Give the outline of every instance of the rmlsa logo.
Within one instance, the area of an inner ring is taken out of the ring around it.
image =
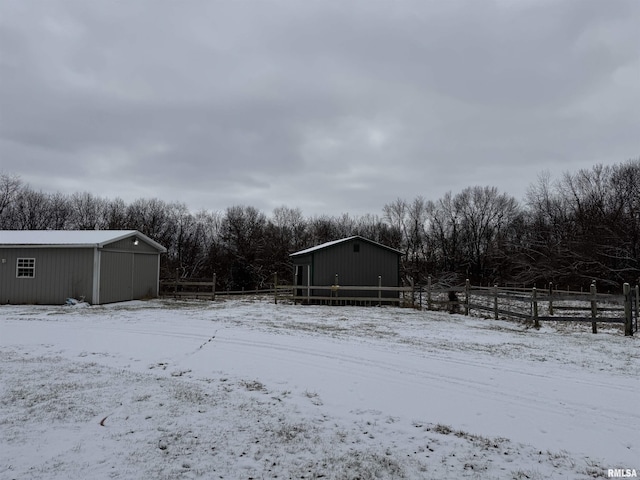
[[[608,478],[636,478],[638,477],[637,473],[635,469],[608,469]]]

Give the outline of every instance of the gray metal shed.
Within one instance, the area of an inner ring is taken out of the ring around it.
[[[63,304],[67,298],[83,299],[90,304],[102,304],[137,299],[157,297],[159,288],[160,254],[167,251],[164,247],[136,230],[58,231],[6,231],[0,231],[0,302],[14,304]]]
[[[329,242],[291,254],[290,257],[294,265],[294,278],[301,290],[308,286],[329,286],[335,284],[336,276],[340,285],[349,286],[378,286],[379,276],[383,287],[400,287],[400,259],[402,252],[360,236],[354,236]],[[373,297],[379,294],[374,291],[351,290],[353,291],[342,291],[340,295],[346,295],[350,297]],[[311,289],[310,296],[328,296],[327,290],[315,290]],[[399,293],[386,291],[382,293],[383,298],[397,297]]]

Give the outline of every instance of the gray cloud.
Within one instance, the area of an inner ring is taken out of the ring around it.
[[[520,199],[542,169],[556,174],[601,163],[618,163],[639,155],[640,53],[640,5],[633,0],[609,2],[591,0],[506,2],[366,1],[189,1],[88,2],[59,0],[26,2],[7,0],[0,8],[0,170],[17,174],[34,187],[49,191],[82,191],[129,200],[145,196],[186,202],[192,209],[220,210],[234,204],[250,204],[267,211],[281,204],[301,207],[306,214],[379,213],[386,202],[421,195],[430,199],[473,185],[494,185]]]

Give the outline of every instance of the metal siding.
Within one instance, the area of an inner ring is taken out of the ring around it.
[[[92,286],[93,266],[93,249],[83,248],[59,248],[55,249],[37,248],[12,248],[8,249],[0,249],[0,301],[4,303],[23,304],[63,304],[68,297],[83,298],[88,302],[92,302],[93,290]],[[16,266],[17,258],[35,258],[35,278],[16,278]]]
[[[158,295],[160,250],[137,235],[133,234],[118,241],[107,244],[104,249],[89,248],[85,246],[76,248],[65,247],[4,248],[0,247],[0,303],[62,304],[68,297],[83,298],[90,303],[108,303],[139,298],[154,297]],[[16,258],[35,258],[35,278],[16,278]],[[133,242],[136,237],[139,241],[137,246]]]
[[[336,272],[338,276],[339,285],[378,286],[378,275],[382,276],[382,286],[399,286],[398,277],[398,270],[399,258],[398,254],[392,251],[358,239],[347,242],[341,243],[313,253],[313,285],[330,285],[334,284]],[[345,291],[340,294],[351,296],[377,296],[377,292]],[[355,243],[360,244],[360,251],[356,253],[352,250]],[[397,296],[392,292],[383,292],[383,296]]]
[[[105,245],[101,251],[100,294],[100,303],[108,303],[138,299],[157,297],[159,284],[159,250],[139,237],[132,235],[126,238]],[[133,243],[136,237],[139,241],[138,246]]]
[[[132,288],[133,276],[133,253],[121,252],[102,251],[101,256],[100,279],[100,303],[103,304],[129,300],[133,299],[133,292]]]
[[[159,255],[137,254],[134,258],[134,272],[133,295],[133,299],[153,298],[158,296],[158,279],[159,275],[158,264]]]
[[[114,250],[130,252],[135,253],[150,253],[157,254],[158,250],[153,246],[148,244],[138,237],[132,236],[119,240],[119,241],[107,244],[104,245],[103,250]],[[139,241],[138,245],[134,245],[133,241],[137,237]]]
[[[155,297],[158,295],[159,255],[156,250],[155,254],[135,253],[123,251],[102,250],[101,255],[100,280],[100,304]]]

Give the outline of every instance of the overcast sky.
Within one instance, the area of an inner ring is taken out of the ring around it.
[[[305,215],[382,214],[382,206],[398,198],[436,200],[449,191],[456,193],[468,186],[489,185],[520,199],[542,171],[548,170],[553,177],[597,164],[621,163],[640,156],[640,0],[503,0],[499,1],[351,0],[136,0],[130,1],[0,0],[0,173],[15,174],[37,191],[70,193],[82,192],[129,201],[142,197],[184,202],[192,210],[221,210],[234,205],[251,205],[268,214],[276,206],[300,207]]]

